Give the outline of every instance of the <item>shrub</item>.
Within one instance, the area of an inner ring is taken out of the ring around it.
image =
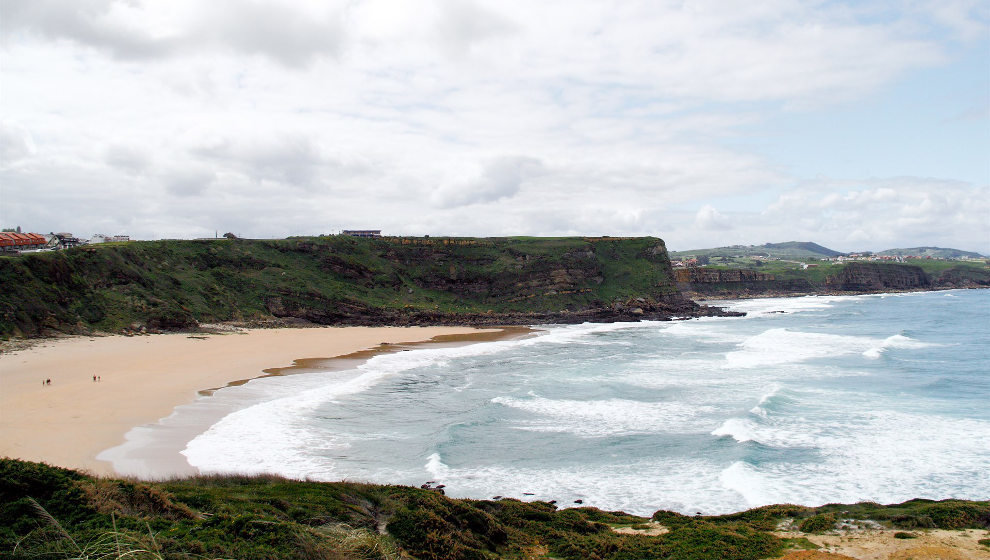
[[[803,520],[799,526],[799,531],[806,533],[822,533],[834,528],[836,521],[834,514],[818,514]]]

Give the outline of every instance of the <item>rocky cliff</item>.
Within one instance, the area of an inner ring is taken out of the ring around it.
[[[917,266],[897,264],[878,264],[862,262],[847,263],[839,272],[826,276],[824,285],[825,289],[848,292],[865,292],[891,290],[917,290],[928,289],[932,288],[932,282],[924,270]]]
[[[749,269],[692,268],[674,270],[675,280],[680,290],[689,297],[699,299],[710,298],[767,297],[808,294],[867,293],[959,288],[990,288],[990,269],[980,265],[950,265],[927,271],[920,266],[895,263],[863,262],[852,262],[821,269],[816,267],[805,270],[789,271],[786,276],[764,273]]]
[[[806,278],[779,279],[772,275],[748,269],[723,269],[689,268],[675,270],[675,277],[679,289],[689,297],[698,298],[729,298],[771,296],[810,293],[816,289]]]

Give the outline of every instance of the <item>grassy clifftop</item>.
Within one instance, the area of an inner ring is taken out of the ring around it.
[[[369,239],[337,236],[278,240],[159,241],[85,247],[59,252],[0,258],[0,336],[32,336],[55,332],[118,331],[123,328],[176,329],[206,322],[295,318],[326,324],[478,323],[520,320],[589,320],[691,313],[698,310],[681,297],[673,281],[669,260],[662,240],[655,238],[614,239],[610,238],[399,238]]]
[[[990,523],[990,502],[914,500],[894,506],[865,503],[812,508],[790,505],[769,506],[725,516],[686,516],[659,510],[651,519],[586,507],[561,510],[549,502],[522,502],[513,499],[473,500],[450,499],[434,491],[400,486],[292,481],[276,477],[207,477],[151,483],[94,478],[78,472],[8,459],[0,459],[0,558],[94,558],[148,560],[195,558],[292,559],[377,559],[466,560],[542,558],[618,560],[644,558],[687,560],[727,559],[752,560],[777,557],[790,548],[816,548],[805,536],[783,538],[774,531],[784,525],[806,534],[836,531],[840,525],[899,528],[986,529]]]

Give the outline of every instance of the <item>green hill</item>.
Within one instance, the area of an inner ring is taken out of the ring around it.
[[[655,238],[392,238],[372,239],[334,236],[277,240],[158,241],[84,247],[64,251],[0,258],[0,335],[29,336],[57,332],[182,329],[217,321],[303,320],[321,324],[491,324],[656,318],[702,312],[677,291],[663,240]]]
[[[769,243],[761,245],[736,245],[723,247],[670,252],[671,257],[678,259],[689,257],[707,257],[711,259],[737,259],[751,257],[802,259],[818,258],[839,256],[845,254],[827,248],[812,242],[802,242],[793,241],[781,243]]]
[[[774,256],[796,255],[805,255],[833,257],[843,255],[844,253],[832,250],[812,242],[800,242],[792,241],[781,243],[768,243],[761,246],[771,251]]]

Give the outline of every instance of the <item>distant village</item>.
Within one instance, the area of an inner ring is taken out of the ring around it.
[[[83,245],[113,242],[128,242],[131,238],[127,235],[107,235],[97,234],[88,239],[81,239],[68,232],[62,232],[45,234],[21,232],[21,227],[0,231],[0,253],[24,253],[59,250],[66,249]]]
[[[53,232],[48,234],[30,233],[22,232],[20,227],[0,230],[0,254],[15,254],[62,250],[84,245],[129,242],[131,237],[127,235],[109,235],[97,234],[87,239],[79,238],[68,232]],[[382,238],[381,230],[343,230],[340,235],[368,238]],[[227,233],[223,238],[237,238],[233,233]]]

